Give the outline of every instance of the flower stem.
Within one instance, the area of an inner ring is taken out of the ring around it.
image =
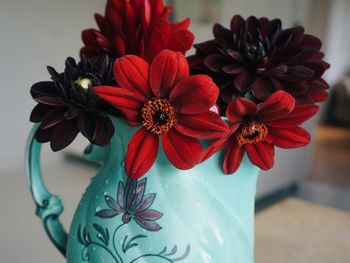
[[[119,254],[117,249],[116,242],[115,237],[116,239],[116,235],[119,229],[127,223],[122,223],[124,224],[119,225],[115,230],[113,234],[113,240],[112,238],[113,246],[113,247],[120,261],[120,263],[123,263],[123,260]]]
[[[86,246],[85,247],[82,251],[82,257],[85,262],[86,257],[84,255],[84,251],[90,246],[94,245],[103,249],[109,253],[113,258],[116,263],[120,263],[118,259],[113,253],[113,252],[103,245],[99,243],[95,242],[92,242],[90,243]],[[89,254],[88,257],[88,262],[90,258],[89,259]]]

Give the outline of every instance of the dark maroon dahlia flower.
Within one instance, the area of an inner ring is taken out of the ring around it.
[[[114,127],[108,115],[112,115],[119,116],[118,112],[90,91],[92,87],[104,85],[116,85],[113,76],[113,65],[114,61],[107,56],[102,56],[91,59],[83,59],[77,64],[73,58],[66,59],[65,71],[59,75],[53,67],[47,67],[53,81],[45,81],[34,84],[31,88],[31,94],[34,100],[38,103],[31,113],[30,121],[35,122],[41,122],[40,127],[37,131],[35,137],[40,143],[49,142],[53,151],[58,151],[64,149],[75,139],[80,131],[91,143],[102,146],[107,144],[114,133]]]
[[[215,39],[195,45],[196,55],[189,57],[192,73],[208,73],[219,86],[221,90],[219,102],[222,112],[226,110],[228,103],[236,96],[247,96],[261,102],[276,91],[282,89],[294,96],[298,103],[313,103],[323,101],[327,98],[328,85],[321,77],[330,66],[323,59],[324,55],[320,50],[322,43],[318,38],[304,33],[304,27],[297,27],[286,29],[281,28],[282,24],[279,19],[270,20],[266,18],[258,18],[251,16],[245,21],[241,16],[237,15],[232,18],[230,30],[216,23],[213,29]]]

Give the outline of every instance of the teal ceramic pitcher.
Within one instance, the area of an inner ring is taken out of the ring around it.
[[[224,175],[221,168],[223,154],[219,152],[203,163],[190,170],[184,171],[174,168],[161,151],[151,170],[142,178],[138,180],[128,179],[123,168],[127,144],[137,129],[129,127],[122,119],[113,119],[117,131],[108,146],[102,148],[94,146],[87,147],[85,155],[88,160],[104,163],[97,175],[93,178],[77,208],[69,233],[67,235],[58,218],[64,209],[59,198],[49,193],[44,184],[40,170],[40,145],[34,138],[35,130],[39,126],[35,126],[28,141],[26,158],[29,186],[37,207],[37,214],[40,218],[50,239],[66,258],[68,263],[90,262],[95,263],[161,263],[172,262],[195,263],[253,263],[254,201],[258,169],[245,158],[237,172],[232,175]]]

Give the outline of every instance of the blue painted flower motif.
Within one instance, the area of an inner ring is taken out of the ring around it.
[[[143,228],[149,231],[159,231],[162,227],[157,223],[155,221],[162,217],[163,214],[158,211],[151,209],[150,208],[153,203],[155,199],[156,195],[155,193],[145,195],[145,191],[146,183],[147,178],[140,180],[140,181],[128,178],[125,184],[125,186],[123,182],[119,182],[118,186],[117,197],[116,199],[108,195],[105,195],[105,200],[107,204],[110,209],[104,209],[96,213],[97,216],[103,218],[111,218],[123,214],[122,220],[125,224],[129,223],[132,219]]]

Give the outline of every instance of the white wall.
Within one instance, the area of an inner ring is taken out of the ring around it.
[[[103,13],[105,1],[96,0],[0,0],[0,122],[0,140],[1,144],[0,151],[0,174],[13,167],[23,165],[23,155],[26,138],[32,125],[29,121],[30,112],[35,104],[30,95],[29,91],[32,84],[38,81],[50,79],[45,66],[51,65],[62,71],[64,65],[64,61],[67,56],[78,57],[79,50],[82,45],[81,38],[81,30],[90,27],[96,27],[93,14],[97,12]]]

